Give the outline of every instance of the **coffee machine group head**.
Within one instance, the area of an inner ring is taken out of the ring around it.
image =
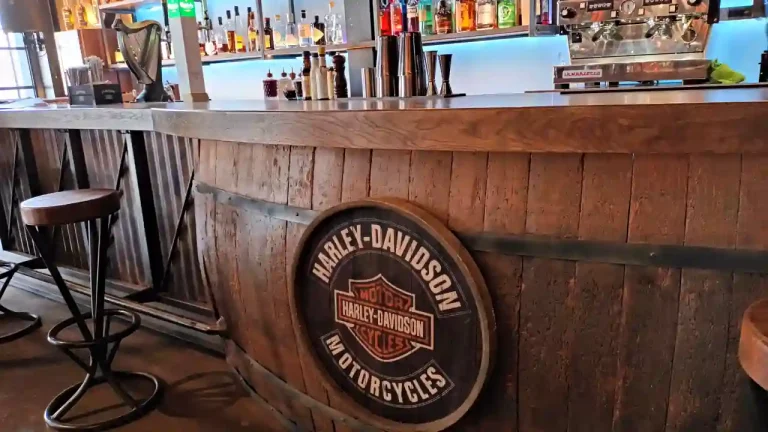
[[[719,19],[719,0],[560,0],[558,4],[559,25],[563,26],[569,37],[570,54],[573,60],[613,57],[633,57],[663,54],[703,54],[711,25]]]

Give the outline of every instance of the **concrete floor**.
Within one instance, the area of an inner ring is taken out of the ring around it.
[[[112,430],[123,431],[201,432],[278,431],[286,430],[268,406],[251,398],[240,386],[222,358],[179,341],[148,330],[141,329],[124,341],[113,365],[116,370],[149,372],[166,382],[164,397],[158,408],[145,417],[131,424]],[[43,317],[43,328],[17,341],[0,345],[0,432],[33,432],[49,430],[43,419],[43,411],[52,398],[65,388],[82,380],[85,373],[61,352],[45,341],[49,327],[70,316],[64,305],[10,287],[1,302],[12,310],[33,312]],[[92,416],[78,421],[88,421],[106,413],[119,413],[120,401],[101,385],[87,395],[69,415],[78,416],[96,412]],[[5,333],[15,325],[8,319],[0,319],[0,333]],[[133,385],[132,392],[136,397],[143,389]]]

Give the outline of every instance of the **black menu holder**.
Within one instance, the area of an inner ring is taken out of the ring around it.
[[[122,103],[122,92],[119,84],[85,84],[87,85],[69,86],[69,93],[70,105],[77,106],[95,106]]]

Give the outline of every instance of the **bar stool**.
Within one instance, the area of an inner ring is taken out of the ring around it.
[[[43,195],[24,201],[20,206],[22,218],[44,263],[55,282],[72,316],[51,328],[47,338],[49,342],[60,349],[86,372],[85,380],[66,389],[54,398],[45,410],[45,421],[52,428],[67,430],[88,431],[104,430],[126,424],[144,415],[152,409],[161,396],[161,384],[157,378],[146,373],[113,371],[111,366],[121,341],[140,327],[141,320],[138,314],[123,310],[104,308],[107,261],[107,251],[110,239],[110,219],[120,208],[120,194],[114,190],[104,189],[84,189]],[[91,299],[91,311],[82,315],[53,260],[52,250],[44,228],[87,221],[88,226]],[[89,389],[104,383],[108,384],[130,409],[127,413],[104,421],[85,424],[64,421],[64,417],[79,402]],[[121,381],[137,379],[149,381],[153,386],[152,394],[144,400],[136,400],[123,388]],[[60,332],[75,324],[83,339],[78,341],[64,340],[58,337]],[[128,320],[130,324],[122,330],[110,333],[110,318],[119,316]],[[86,348],[91,356],[87,364],[71,351]],[[93,334],[87,324],[88,319],[92,321]]]
[[[9,343],[29,334],[41,327],[42,322],[40,317],[30,313],[13,311],[0,304],[0,319],[13,318],[28,322],[30,323],[17,330],[0,335],[0,344]],[[0,290],[0,299],[1,301],[13,277],[21,267],[39,261],[38,257],[33,259],[17,263],[11,263],[0,260],[0,281],[4,281]]]

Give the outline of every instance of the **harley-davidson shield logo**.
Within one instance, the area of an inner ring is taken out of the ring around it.
[[[323,213],[307,229],[298,246],[294,265],[291,305],[301,341],[324,382],[340,390],[346,406],[358,417],[382,430],[435,432],[446,429],[464,415],[474,402],[488,375],[493,354],[492,333],[494,326],[489,297],[478,269],[459,241],[440,221],[412,204],[394,199],[377,199],[342,204]]]
[[[352,332],[360,344],[373,356],[380,361],[389,362],[404,358],[420,348],[433,350],[433,315],[418,311],[415,306],[415,296],[396,287],[380,274],[371,279],[363,280],[349,279],[349,292],[335,291],[335,316],[336,322],[346,325]]]

